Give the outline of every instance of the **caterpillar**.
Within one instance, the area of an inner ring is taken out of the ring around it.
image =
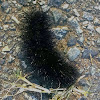
[[[26,71],[28,71],[29,70],[35,72],[31,75],[30,80],[31,81],[37,84],[38,84],[47,88],[59,88],[57,87],[63,88],[67,88],[74,84],[77,79],[79,75],[79,74],[76,68],[73,64],[66,62],[59,52],[54,48],[55,43],[53,41],[53,33],[50,29],[52,24],[50,20],[50,16],[45,12],[37,10],[33,10],[25,13],[24,16],[23,20],[21,20],[21,26],[20,24],[21,30],[22,48],[23,53],[24,51],[24,55],[23,59],[27,65]]]

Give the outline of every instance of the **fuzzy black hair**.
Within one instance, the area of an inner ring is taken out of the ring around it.
[[[43,86],[47,87],[48,88],[58,88],[60,85],[60,88],[67,87],[68,87],[73,84],[76,80],[78,76],[78,74],[77,70],[74,66],[69,63],[65,62],[65,61],[60,55],[54,48],[54,42],[51,40],[53,40],[52,35],[53,34],[50,30],[51,25],[50,21],[50,17],[45,13],[41,11],[36,11],[32,10],[34,11],[30,11],[26,13],[25,12],[24,19],[21,21],[22,25],[21,31],[22,32],[21,37],[23,42],[22,47],[23,52],[24,50],[24,59],[27,65],[28,65],[27,69],[32,69],[29,71],[34,71],[33,75],[32,73],[31,81]]]

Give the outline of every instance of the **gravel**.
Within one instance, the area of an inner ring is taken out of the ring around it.
[[[80,50],[76,47],[72,48],[70,48],[67,54],[70,61],[74,61],[77,57],[78,59],[78,57],[80,54]]]
[[[63,2],[63,0],[48,0],[48,4],[51,6],[59,7]]]
[[[76,45],[77,40],[76,39],[74,36],[71,36],[68,40],[67,44],[69,47],[72,46]]]
[[[92,50],[86,49],[85,49],[82,54],[82,58],[83,58],[89,59],[90,57],[90,53],[92,57],[97,56],[99,52],[96,50],[90,49]]]

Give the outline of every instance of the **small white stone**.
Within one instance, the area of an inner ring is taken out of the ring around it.
[[[79,41],[83,43],[84,42],[84,38],[82,34],[82,37],[80,37]]]
[[[80,21],[79,17],[76,17],[76,20],[79,21]]]
[[[3,25],[4,30],[8,30],[8,25]]]
[[[11,62],[16,59],[10,55],[8,61],[9,62]]]
[[[84,21],[82,26],[83,28],[87,28],[89,22],[88,21]]]
[[[94,24],[100,24],[100,20],[97,18],[94,19]]]
[[[100,27],[99,27],[95,29],[97,30],[96,31],[100,34]]]
[[[42,8],[44,12],[48,11],[50,7],[47,5],[43,5]]]
[[[70,21],[74,19],[74,16],[71,16],[68,20]]]
[[[36,4],[37,2],[37,0],[33,1],[33,4]]]
[[[46,4],[45,3],[45,1],[44,0],[40,0],[39,4],[42,5]]]
[[[90,23],[90,25],[89,23],[87,29],[91,30],[92,32],[94,30],[94,26]]]
[[[91,45],[95,45],[94,41],[90,42],[93,44]]]
[[[68,27],[62,27],[62,29],[67,30],[68,30]]]
[[[51,28],[54,30],[58,30],[62,29],[58,27],[56,28]]]
[[[16,4],[17,2],[16,1],[12,1],[12,3]]]
[[[100,4],[99,6],[95,6],[94,8],[98,10],[100,10]]]
[[[77,10],[78,9],[74,9],[72,10],[76,13],[74,14],[79,17],[80,15]]]
[[[12,16],[12,20],[14,20],[18,25],[20,23],[16,17],[14,16]]]
[[[99,21],[99,19],[95,18],[94,21],[94,23],[98,23]]]
[[[69,5],[70,4],[63,4],[62,7],[63,9],[67,9]]]
[[[83,31],[79,26],[76,30],[77,33],[79,34],[83,32]]]
[[[92,21],[94,18],[95,17],[91,14],[87,12],[83,12],[83,18],[87,20],[88,21]]]
[[[4,52],[9,52],[10,50],[11,49],[7,46],[6,46],[1,50]]]
[[[2,42],[0,42],[0,46],[2,46]]]
[[[83,23],[84,25],[88,24],[88,21],[84,21]]]

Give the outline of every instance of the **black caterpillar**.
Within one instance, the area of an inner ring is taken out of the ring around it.
[[[41,11],[37,11],[33,10],[34,11],[30,11],[26,13],[25,12],[24,18],[21,23],[21,33],[22,31],[21,37],[23,42],[22,45],[22,51],[24,52],[24,56],[23,59],[27,65],[26,71],[28,71],[29,70],[34,72],[30,78],[30,82],[31,81],[47,88],[67,88],[73,84],[74,84],[77,79],[79,75],[77,69],[70,63],[65,62],[65,61],[57,51],[58,50],[54,49],[54,42],[52,41],[53,39],[53,35],[52,31],[50,31],[51,26],[50,17],[45,12]]]

